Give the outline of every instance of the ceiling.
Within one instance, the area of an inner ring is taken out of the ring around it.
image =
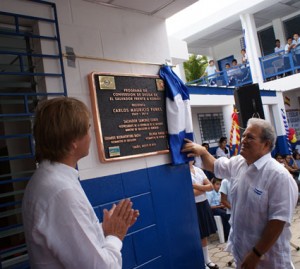
[[[242,36],[242,27],[239,15],[239,13],[236,13],[225,20],[205,28],[201,29],[201,18],[199,18],[199,25],[200,27],[194,26],[194,32],[190,34],[190,29],[184,29],[180,32],[176,33],[176,37],[186,41],[188,45],[188,49],[190,53],[196,53],[203,49],[208,49],[213,44],[220,43],[238,36]],[[199,0],[83,0],[85,1],[92,2],[97,4],[116,8],[129,11],[157,17],[165,19],[170,17],[185,8],[198,1]],[[250,14],[254,14],[255,22],[258,29],[263,26],[271,23],[274,19],[284,17],[299,11],[300,9],[300,0],[265,0],[260,3],[262,4],[247,10]],[[247,0],[240,0],[242,4],[241,5],[240,10],[242,10]]]
[[[199,33],[194,35],[190,37],[185,38],[188,44],[189,52],[192,53],[199,52],[199,49],[208,49],[213,44],[217,44],[233,38],[242,35],[242,27],[241,22],[239,16],[234,16],[230,19],[225,22],[221,22],[222,25],[216,29],[212,29],[206,33]],[[258,29],[264,26],[272,23],[272,20],[285,17],[296,12],[299,12],[300,8],[300,0],[280,0],[262,9],[256,12],[253,12],[254,17],[257,30]],[[300,26],[299,29],[300,32]]]
[[[143,14],[157,17],[165,19],[170,17],[183,9],[198,1],[196,0],[83,0],[90,2],[99,4],[124,10],[126,10]]]

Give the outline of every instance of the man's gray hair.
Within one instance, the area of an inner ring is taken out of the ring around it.
[[[275,147],[275,145],[277,137],[274,129],[272,125],[267,121],[263,119],[257,118],[250,118],[247,123],[247,127],[250,126],[250,125],[259,127],[261,130],[261,140],[264,141],[270,141],[270,151],[272,151]]]

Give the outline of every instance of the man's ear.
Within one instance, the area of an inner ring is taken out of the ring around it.
[[[265,147],[269,148],[268,149],[268,151],[271,147],[271,141],[269,140],[268,139],[265,143]]]
[[[77,144],[77,140],[73,140],[71,143],[71,147],[70,151],[72,152],[76,150],[78,146]]]

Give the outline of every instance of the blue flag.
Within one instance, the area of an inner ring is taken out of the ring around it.
[[[166,106],[167,122],[169,137],[169,144],[172,160],[172,164],[175,165],[187,163],[191,159],[187,157],[186,153],[181,153],[182,148],[184,143],[185,143],[184,138],[189,138],[187,139],[193,140],[193,129],[191,112],[189,94],[188,90],[184,83],[178,77],[169,66],[163,66],[160,70],[159,74],[164,81],[166,93]]]

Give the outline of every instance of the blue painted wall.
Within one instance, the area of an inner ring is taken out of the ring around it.
[[[184,269],[191,268],[204,269],[204,264],[197,219],[194,199],[188,165],[171,166],[170,164],[114,175],[82,181],[82,185],[98,217],[102,222],[102,212],[104,208],[110,208],[112,204],[124,198],[131,198],[135,208],[140,210],[140,216],[135,225],[131,227],[125,239],[122,251],[123,259],[123,269],[139,268],[146,269]]]

